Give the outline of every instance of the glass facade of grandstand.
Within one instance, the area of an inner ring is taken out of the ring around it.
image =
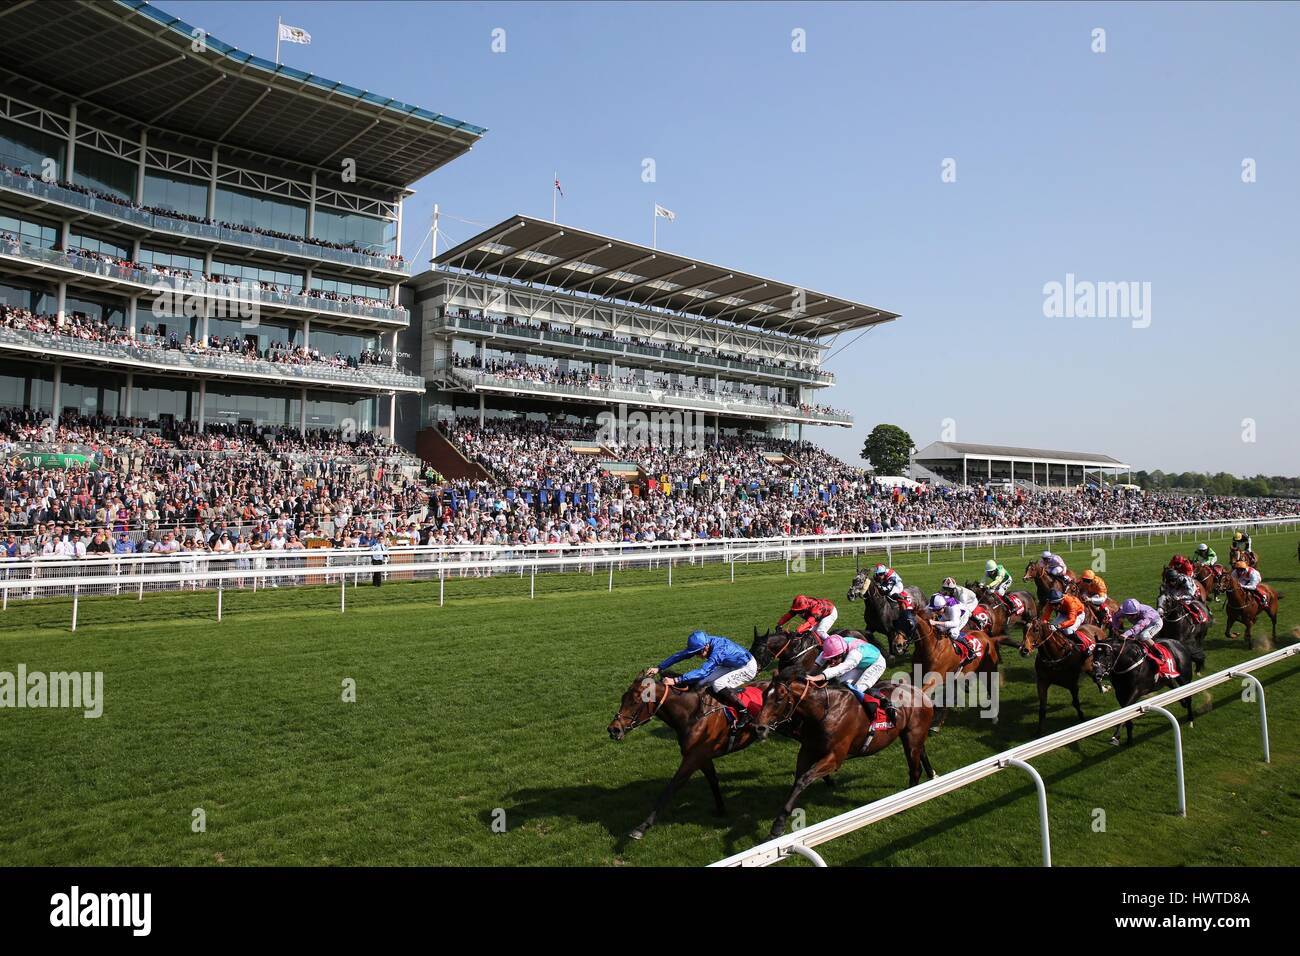
[[[222,425],[378,429],[394,434],[397,395],[423,393],[423,379],[398,361],[398,337],[410,324],[398,287],[410,271],[399,255],[402,186],[344,181],[290,157],[255,156],[109,120],[85,121],[72,109],[0,83],[0,405],[48,414],[112,418],[146,425],[175,420],[205,427]]]

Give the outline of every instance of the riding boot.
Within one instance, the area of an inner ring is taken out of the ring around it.
[[[902,612],[901,620],[903,632],[909,640],[915,637],[916,631],[916,620],[914,611],[910,610],[906,610]]]
[[[736,715],[736,731],[740,730],[750,723],[750,715],[748,710],[738,698],[735,691],[731,689],[722,689],[710,686],[710,695],[725,706],[732,708]]]

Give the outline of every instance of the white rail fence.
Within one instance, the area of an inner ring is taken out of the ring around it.
[[[1034,782],[1037,793],[1043,866],[1051,866],[1050,832],[1045,782],[1028,761],[1149,713],[1162,715],[1173,727],[1178,815],[1187,816],[1181,727],[1168,706],[1238,678],[1252,687],[1258,700],[1264,763],[1271,761],[1264,687],[1252,673],[1300,654],[1300,645],[1292,645],[1272,652],[1058,732],[1031,741],[861,807],[791,832],[710,865],[716,867],[744,867],[767,866],[793,856],[802,856],[822,868],[827,864],[813,848],[844,836],[1012,767],[1026,771]]]
[[[369,549],[314,549],[221,554],[193,553],[106,556],[93,559],[44,558],[0,561],[0,609],[7,610],[11,601],[72,597],[72,630],[76,629],[81,597],[134,595],[140,601],[147,592],[215,591],[217,621],[221,620],[225,591],[302,586],[340,586],[340,612],[346,609],[346,585],[356,586],[369,575],[381,574],[384,580],[438,582],[440,607],[445,601],[447,579],[511,576],[527,577],[529,598],[535,597],[537,575],[567,573],[606,574],[608,591],[614,589],[616,571],[636,569],[663,572],[670,587],[675,567],[711,564],[730,565],[730,580],[734,582],[736,565],[783,561],[787,575],[813,570],[818,564],[824,575],[828,558],[854,558],[856,568],[864,557],[893,563],[896,554],[925,555],[929,564],[935,551],[960,552],[964,561],[967,549],[1002,551],[1032,556],[1029,547],[1051,546],[1067,553],[1083,546],[1153,543],[1159,538],[1171,544],[1242,526],[1238,520],[1172,524],[1032,529],[989,529],[943,532],[892,532],[870,535],[837,535],[795,538],[727,539],[686,542],[559,544],[516,546],[455,545],[389,548],[383,565],[375,565]],[[1260,534],[1300,529],[1300,517],[1257,519],[1248,525]]]

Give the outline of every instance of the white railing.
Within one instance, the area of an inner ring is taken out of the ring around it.
[[[1051,866],[1050,836],[1045,783],[1028,761],[1149,713],[1160,714],[1171,723],[1174,733],[1176,789],[1179,815],[1186,816],[1186,806],[1181,727],[1167,707],[1239,677],[1253,688],[1259,703],[1264,762],[1271,761],[1264,688],[1252,672],[1300,654],[1300,644],[1283,648],[1068,728],[1036,739],[838,816],[794,831],[710,865],[716,867],[740,867],[767,866],[795,855],[811,860],[816,866],[827,866],[814,847],[849,834],[992,775],[1012,766],[1030,774],[1037,792],[1043,865]]]
[[[736,564],[784,561],[786,575],[811,570],[817,561],[825,574],[827,557],[854,557],[856,567],[864,555],[881,556],[890,564],[898,553],[924,553],[929,564],[934,550],[960,550],[964,560],[966,548],[1018,548],[1024,557],[1030,545],[1065,543],[1067,554],[1076,544],[1110,540],[1113,548],[1123,538],[1136,545],[1141,537],[1181,540],[1184,535],[1248,526],[1261,532],[1300,528],[1300,516],[1250,521],[1221,521],[1114,527],[1019,529],[986,529],[946,532],[892,532],[870,535],[835,535],[793,538],[740,538],[685,542],[495,545],[402,546],[389,548],[381,572],[390,580],[439,582],[439,604],[444,602],[446,579],[511,575],[529,579],[529,598],[534,597],[537,574],[567,573],[607,574],[609,591],[613,591],[616,571],[635,569],[665,572],[668,587],[678,566],[701,566],[707,563],[730,564],[730,579],[734,581]],[[10,601],[72,596],[73,630],[81,596],[136,594],[141,601],[146,592],[216,590],[219,616],[223,589],[347,584],[375,572],[370,549],[307,548],[295,551],[267,550],[227,553],[125,554],[75,560],[57,557],[0,560],[0,606],[7,610]]]

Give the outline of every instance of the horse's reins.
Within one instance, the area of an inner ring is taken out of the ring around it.
[[[812,685],[808,680],[804,680],[804,690],[799,695],[790,708],[788,715],[782,717],[769,725],[773,728],[779,727],[783,724],[793,720],[799,705],[807,694]]]
[[[632,723],[625,729],[629,731],[643,725],[651,720],[667,700],[671,692],[672,685],[664,683],[663,685],[665,692],[662,700],[647,701],[642,700],[632,719]],[[650,705],[653,701],[654,709],[644,719],[640,719],[640,714],[642,709]]]

